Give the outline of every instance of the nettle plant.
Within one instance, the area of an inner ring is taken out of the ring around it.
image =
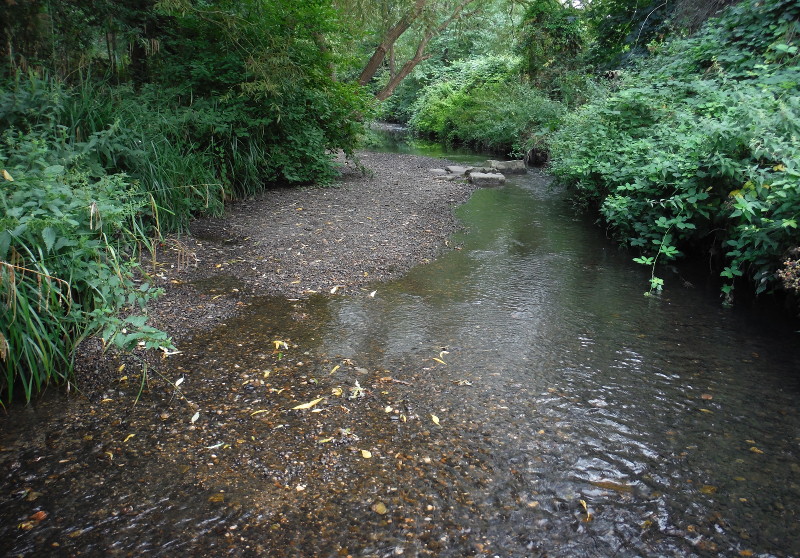
[[[0,223],[0,300],[4,308],[0,320],[0,366],[3,372],[0,389],[10,400],[17,385],[21,386],[27,400],[51,380],[63,382],[69,379],[76,346],[89,335],[100,335],[106,344],[129,350],[139,345],[151,348],[171,345],[166,333],[146,325],[145,315],[135,315],[159,292],[148,283],[137,281],[139,250],[148,242],[141,216],[149,211],[150,202],[123,174],[95,176],[80,169],[81,150],[71,150],[42,133],[7,130],[0,144],[0,202],[4,211]]]

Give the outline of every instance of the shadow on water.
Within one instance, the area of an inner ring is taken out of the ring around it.
[[[12,554],[54,553],[192,555],[445,556],[800,556],[797,503],[800,493],[799,357],[795,335],[721,308],[716,294],[699,288],[670,287],[661,298],[642,297],[648,276],[572,211],[561,192],[533,171],[501,188],[480,190],[457,212],[467,229],[451,241],[459,248],[393,282],[350,296],[318,296],[299,301],[257,297],[236,317],[197,339],[173,360],[169,378],[186,378],[178,390],[157,381],[139,405],[126,403],[137,386],[121,380],[101,403],[49,401],[5,420],[2,433],[3,495],[2,550]]]

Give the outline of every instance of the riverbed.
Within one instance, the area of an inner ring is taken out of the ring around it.
[[[142,376],[130,368],[117,369],[114,383],[94,400],[53,393],[28,408],[13,408],[0,424],[2,479],[0,552],[8,555],[397,556],[799,556],[800,440],[800,355],[795,332],[781,321],[722,306],[714,288],[690,275],[674,275],[661,296],[644,297],[649,273],[606,239],[542,173],[533,170],[502,187],[478,190],[456,211],[463,230],[446,240],[450,249],[392,280],[318,286],[294,297],[239,295],[231,313],[185,342],[151,376],[137,402]],[[239,288],[239,277],[223,268],[196,287],[212,298]]]

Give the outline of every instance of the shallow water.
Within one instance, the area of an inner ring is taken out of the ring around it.
[[[669,279],[663,297],[643,297],[649,276],[572,210],[561,191],[551,188],[545,176],[533,172],[501,188],[480,190],[457,212],[467,229],[450,242],[459,248],[391,283],[376,285],[357,294],[316,296],[306,300],[255,299],[236,317],[184,347],[163,372],[169,379],[185,378],[178,391],[156,378],[137,406],[130,402],[139,385],[134,377],[119,382],[99,404],[53,397],[4,419],[0,436],[2,475],[0,553],[21,554],[352,556],[800,556],[800,417],[798,411],[800,357],[796,336],[785,324],[722,308],[713,289],[683,286],[681,278]]]

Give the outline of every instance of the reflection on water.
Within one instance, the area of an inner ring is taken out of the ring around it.
[[[721,307],[715,293],[671,285],[662,298],[645,298],[646,273],[572,212],[562,193],[549,187],[545,176],[532,173],[502,188],[479,190],[458,212],[467,230],[452,240],[460,248],[394,282],[347,297],[319,297],[297,302],[258,298],[236,318],[188,346],[172,367],[171,378],[185,377],[185,402],[169,389],[121,412],[83,402],[61,409],[57,400],[18,414],[4,427],[0,460],[4,466],[2,542],[7,553],[155,554],[317,556],[779,556],[800,555],[800,445],[798,354],[795,336],[778,324],[754,322]],[[119,387],[107,394],[121,402],[130,390]],[[39,508],[51,514],[47,520],[30,519]],[[312,408],[292,409],[319,399]]]

